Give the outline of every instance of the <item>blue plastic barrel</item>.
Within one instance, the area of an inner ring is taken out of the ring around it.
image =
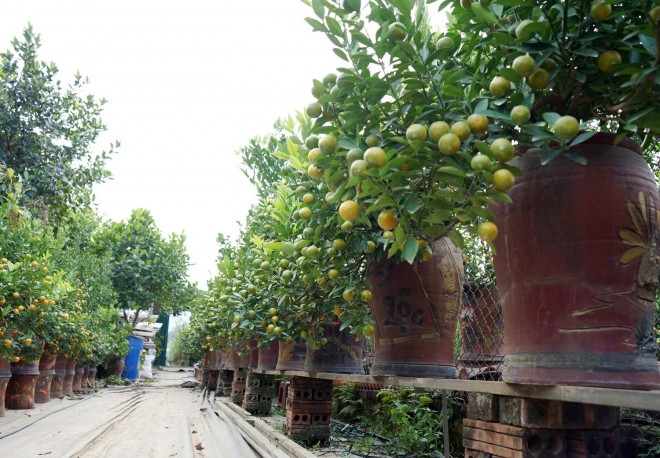
[[[143,341],[141,338],[133,336],[128,336],[127,338],[129,342],[129,351],[125,359],[125,366],[122,373],[122,378],[132,381],[136,381],[138,378],[138,367],[141,351],[143,348]]]

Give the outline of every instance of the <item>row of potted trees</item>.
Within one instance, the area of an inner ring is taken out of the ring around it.
[[[306,341],[312,349],[326,343],[323,325],[337,322],[357,338],[373,337],[375,374],[453,376],[453,337],[463,283],[462,256],[466,233],[480,238],[492,248],[507,340],[504,380],[522,383],[558,383],[657,389],[659,378],[653,322],[658,279],[658,184],[648,164],[653,163],[660,133],[659,6],[652,2],[569,1],[565,2],[485,1],[396,1],[342,2],[313,0],[308,22],[314,30],[326,34],[345,65],[312,83],[312,100],[304,112],[280,121],[270,141],[243,149],[244,160],[262,199],[251,211],[236,245],[221,239],[218,276],[210,284],[209,301],[197,310],[193,322],[205,349],[227,348],[253,338],[258,346],[275,339],[286,342]],[[447,16],[446,28],[440,32],[431,26],[438,9]],[[254,153],[256,149],[273,153],[267,161]],[[439,360],[445,347],[448,360]]]
[[[99,298],[93,292],[94,283],[77,277],[76,265],[66,263],[68,255],[63,227],[57,235],[26,212],[11,197],[0,205],[0,337],[0,393],[2,397],[1,408],[32,409],[35,402],[49,402],[57,357],[65,367],[67,358],[73,372],[76,365],[81,369],[99,364],[107,364],[110,359],[123,357],[128,351],[127,336],[131,329],[121,324],[117,310],[88,302]]]

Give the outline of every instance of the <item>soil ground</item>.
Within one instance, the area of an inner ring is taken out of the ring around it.
[[[200,389],[182,388],[182,384],[193,377],[192,369],[164,368],[154,373],[155,381],[147,383],[139,383],[125,387],[105,387],[87,394],[55,399],[29,410],[6,410],[4,417],[0,417],[0,456],[10,456],[14,458],[53,457],[125,458],[130,457],[232,457],[249,458],[259,456],[231,423],[225,422],[210,409],[201,407],[203,400]]]

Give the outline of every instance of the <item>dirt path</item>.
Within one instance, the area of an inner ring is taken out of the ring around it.
[[[231,424],[220,419],[208,409],[203,408],[201,391],[179,387],[183,382],[192,378],[192,371],[166,368],[155,373],[156,382],[117,388],[103,388],[96,393],[74,398],[55,399],[30,410],[7,410],[5,416],[0,418],[0,456],[10,456],[14,458],[53,457],[125,458],[130,457],[232,457],[249,458],[258,456]]]

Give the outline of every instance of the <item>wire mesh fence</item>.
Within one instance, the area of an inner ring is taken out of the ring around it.
[[[463,299],[459,313],[456,340],[456,363],[460,378],[491,380],[500,380],[504,353],[503,317],[497,287],[469,279],[464,285]]]

